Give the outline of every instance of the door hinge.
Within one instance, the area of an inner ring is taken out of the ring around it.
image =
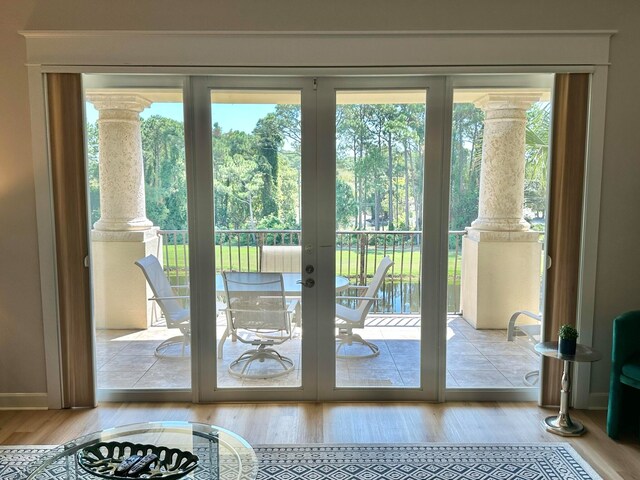
[[[89,266],[89,257],[90,256],[86,255],[83,260],[83,264],[85,268],[88,268]]]
[[[313,81],[313,90],[317,90],[318,83],[317,78],[314,78]]]

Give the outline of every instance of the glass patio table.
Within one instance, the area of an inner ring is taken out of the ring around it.
[[[96,432],[83,436],[57,447],[29,467],[27,479],[47,480],[60,479],[97,479],[98,477],[83,470],[76,460],[78,452],[84,448],[102,442],[130,442],[136,444],[152,445],[178,449],[196,454],[199,458],[197,468],[182,478],[190,480],[256,480],[258,469],[257,457],[248,442],[238,435],[228,430],[216,426],[187,422],[160,421],[127,425]]]
[[[301,273],[297,273],[282,273],[285,295],[293,296],[300,295],[302,287],[300,283],[301,277]],[[337,293],[338,292],[342,291],[349,287],[349,279],[343,276],[336,276],[335,285]],[[224,286],[223,279],[221,274],[216,274],[216,287],[217,293],[224,294]]]

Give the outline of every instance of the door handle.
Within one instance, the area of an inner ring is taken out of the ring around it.
[[[309,278],[304,281],[300,280],[299,280],[295,283],[300,284],[304,287],[309,288],[313,288],[315,284],[315,280],[313,278]]]

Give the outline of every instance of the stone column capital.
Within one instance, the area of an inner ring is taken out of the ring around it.
[[[97,93],[87,95],[87,100],[93,104],[98,111],[107,110],[122,110],[139,113],[150,106],[153,102],[140,95],[126,94],[120,94]]]
[[[489,93],[477,99],[474,103],[475,106],[482,109],[486,112],[498,110],[528,110],[531,105],[541,99],[541,95],[528,92],[524,93],[512,92],[507,93],[503,92],[499,93]]]

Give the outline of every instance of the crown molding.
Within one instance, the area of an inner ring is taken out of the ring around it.
[[[153,66],[288,67],[386,67],[419,66],[574,65],[608,65],[610,37],[617,32],[611,30],[559,31],[398,31],[308,32],[286,31],[278,32],[256,31],[117,31],[110,30],[81,31],[28,30],[19,32],[27,39],[27,63],[32,65],[103,66]]]

